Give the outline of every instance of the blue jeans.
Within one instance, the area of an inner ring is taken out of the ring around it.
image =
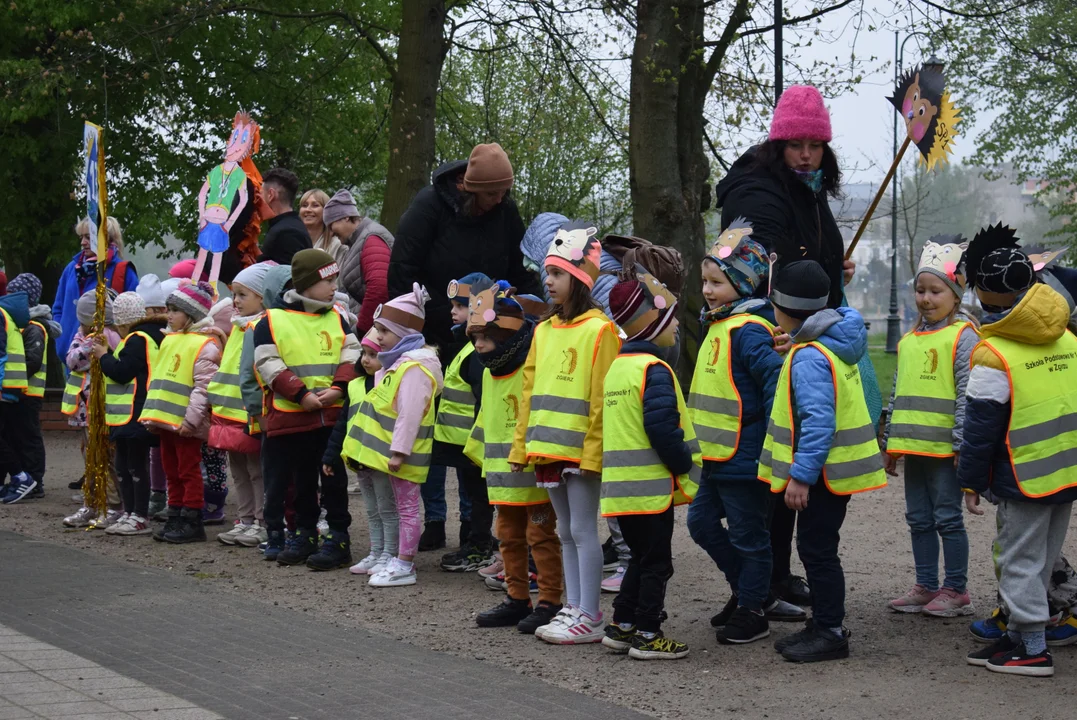
[[[704,472],[697,494],[689,507],[687,518],[688,529],[693,540],[708,553],[725,576],[732,590],[738,597],[739,605],[755,611],[762,610],[770,591],[772,558],[768,527],[770,492],[768,485],[758,480],[718,480],[713,472]],[[723,518],[727,518],[728,530],[722,523]]]
[[[421,484],[420,491],[424,507],[424,522],[444,522],[447,518],[447,506],[445,488],[447,467],[443,466],[431,466],[425,483]],[[459,512],[461,521],[470,521],[471,511],[471,502],[462,484],[458,484],[459,494]]]
[[[939,540],[941,536],[944,568],[944,586],[962,594],[966,590],[969,549],[968,539],[963,520],[963,493],[957,481],[953,458],[939,458],[905,455],[905,477],[906,519],[910,529],[915,567],[916,582],[931,591],[939,589]]]

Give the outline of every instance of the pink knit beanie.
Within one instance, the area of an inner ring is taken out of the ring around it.
[[[806,139],[827,142],[832,141],[832,134],[830,116],[819,90],[811,86],[795,85],[786,89],[781,96],[774,112],[768,140],[783,140]]]
[[[425,318],[425,304],[430,298],[426,289],[417,283],[413,283],[413,292],[399,296],[388,302],[378,306],[374,314],[374,323],[383,327],[401,338],[421,333],[423,329]]]

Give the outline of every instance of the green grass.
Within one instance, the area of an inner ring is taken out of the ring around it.
[[[870,347],[868,353],[876,373],[884,408],[889,398],[892,387],[893,379],[897,364],[897,353],[886,353],[883,347]]]

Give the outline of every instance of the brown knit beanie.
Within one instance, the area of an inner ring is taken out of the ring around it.
[[[292,283],[296,291],[301,294],[319,281],[339,274],[339,267],[334,257],[328,253],[319,249],[307,248],[294,254],[291,265]]]
[[[463,182],[464,190],[472,192],[507,190],[512,187],[514,178],[512,168],[506,153],[498,143],[476,145],[469,158]]]

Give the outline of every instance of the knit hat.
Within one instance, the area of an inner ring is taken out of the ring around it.
[[[208,282],[200,281],[195,284],[189,280],[185,282],[181,281],[177,289],[167,297],[166,307],[174,308],[183,312],[194,322],[198,322],[204,319],[212,308],[215,296],[213,288]]]
[[[467,274],[459,280],[451,280],[447,289],[447,295],[451,301],[463,306],[468,306],[472,287],[487,287],[493,283],[493,280],[483,273],[477,272]]]
[[[621,281],[612,287],[609,297],[609,306],[613,321],[623,330],[628,340],[654,340],[665,330],[676,316],[677,300],[658,280],[637,263],[634,277]]]
[[[96,306],[96,289],[92,288],[79,297],[76,307],[76,314],[78,321],[81,325],[90,326],[93,324]],[[106,296],[105,303],[105,325],[114,325],[113,308],[112,299]]]
[[[265,278],[271,268],[277,266],[277,263],[273,261],[264,261],[249,266],[240,271],[233,280],[233,284],[237,283],[250,290],[260,296],[264,295]]]
[[[806,139],[827,142],[832,141],[832,134],[830,116],[819,90],[811,86],[795,85],[787,88],[781,96],[774,111],[768,139],[772,141],[781,140]]]
[[[154,307],[165,307],[167,295],[163,284],[156,274],[148,274],[142,276],[135,291],[142,297],[145,307],[149,308]]]
[[[514,178],[511,164],[503,148],[497,143],[476,145],[469,158],[463,182],[464,190],[469,192],[507,190],[512,187]]]
[[[816,312],[825,308],[828,304],[830,289],[830,279],[826,272],[818,262],[811,260],[799,260],[780,267],[777,271],[773,280],[770,298],[774,306],[793,318],[806,319]]]
[[[554,236],[545,259],[545,265],[560,268],[582,282],[589,288],[593,288],[600,271],[601,253],[601,245],[596,237],[597,229],[584,220],[576,220],[562,226]]]
[[[964,256],[965,271],[970,283],[977,289],[994,295],[1007,296],[1023,292],[1032,286],[1036,280],[1034,264],[1018,245],[1015,230],[1001,223],[981,229],[969,244]],[[984,298],[981,293],[981,301],[995,306],[1007,306],[1006,298]]]
[[[323,209],[323,222],[326,227],[338,220],[354,217],[359,217],[360,215],[354,199],[350,191],[345,188],[336,192],[328,201]]]
[[[370,349],[377,353],[381,352],[381,347],[376,338],[377,330],[373,325],[363,337],[360,344],[362,346]]]
[[[169,276],[178,279],[191,279],[197,263],[195,259],[189,258],[178,262],[171,267],[169,271]],[[208,265],[204,264],[200,280],[208,281],[209,275],[209,269]]]
[[[751,297],[765,284],[769,276],[772,259],[761,244],[749,238],[753,231],[751,223],[743,217],[739,217],[724,230],[708,252],[707,259],[716,263],[742,298]]]
[[[931,237],[925,245],[920,258],[916,275],[923,273],[931,274],[942,280],[960,300],[964,294],[966,283],[962,261],[963,255],[969,244],[965,238],[958,234],[945,234]]]
[[[293,288],[301,294],[319,281],[333,277],[339,274],[339,266],[334,257],[325,251],[318,249],[308,248],[298,252],[293,256],[291,266],[291,273]]]
[[[136,292],[130,291],[119,294],[113,302],[113,312],[116,325],[121,326],[132,325],[145,317],[145,306],[143,298]]]
[[[147,307],[163,307],[167,306],[167,298],[179,287],[180,279],[170,277],[160,282],[161,293],[163,294],[164,298],[162,305],[158,306],[151,305],[147,302]]]
[[[29,305],[32,307],[37,305],[40,301],[42,290],[42,283],[38,277],[30,273],[21,273],[13,279],[7,284],[7,293],[25,292],[27,296]]]
[[[425,322],[425,304],[430,298],[426,289],[417,283],[413,283],[413,289],[411,293],[399,296],[388,302],[378,306],[374,313],[374,322],[401,338],[421,333]]]

